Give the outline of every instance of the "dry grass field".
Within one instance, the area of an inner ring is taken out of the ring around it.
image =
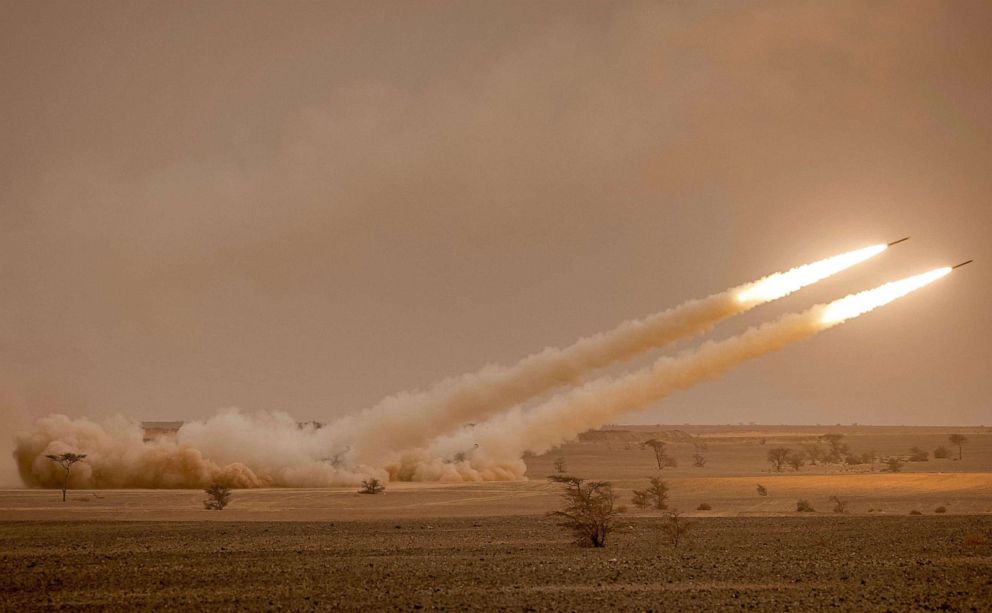
[[[987,428],[752,427],[625,427],[593,434],[546,455],[528,459],[529,481],[494,483],[391,483],[381,496],[360,495],[353,488],[236,490],[224,512],[203,510],[203,492],[192,490],[130,490],[70,491],[67,503],[53,490],[4,490],[0,499],[0,609],[276,609],[473,609],[600,610],[611,607],[645,610],[784,609],[910,610],[917,609],[988,610],[992,597],[992,438]],[[675,550],[660,541],[663,512],[628,509],[603,550],[580,548],[546,514],[560,505],[560,487],[545,480],[561,457],[569,474],[613,481],[623,503],[658,470],[652,453],[637,444],[649,437],[663,437],[677,465],[660,471],[671,490],[669,506],[683,510],[694,523],[689,546]],[[766,460],[767,449],[782,446],[797,449],[829,431],[843,433],[852,453],[904,456],[913,445],[931,451],[958,430],[969,437],[961,458],[906,463],[901,473],[882,472],[882,465],[822,465],[774,471]],[[847,514],[833,514],[831,495],[847,501]],[[816,512],[796,513],[799,498],[809,499]],[[705,467],[693,466],[695,452],[706,456]],[[757,495],[758,483],[766,487],[768,496]],[[695,510],[705,501],[713,510]]]

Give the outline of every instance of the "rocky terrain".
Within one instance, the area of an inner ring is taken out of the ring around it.
[[[721,610],[816,610],[832,608],[863,611],[942,609],[969,611],[988,610],[992,595],[992,516],[854,517],[696,518],[688,545],[677,550],[661,542],[658,518],[624,518],[604,549],[579,548],[547,516],[323,522],[0,522],[0,610],[70,609],[75,610],[117,609],[386,610]]]

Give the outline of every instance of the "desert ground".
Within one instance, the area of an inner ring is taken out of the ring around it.
[[[417,609],[653,610],[720,609],[988,610],[992,599],[992,434],[989,428],[830,427],[738,426],[617,426],[589,434],[546,455],[528,458],[528,481],[492,483],[389,483],[383,495],[361,495],[354,488],[235,490],[227,510],[204,511],[200,490],[71,490],[66,504],[57,490],[0,490],[0,609],[72,608]],[[669,507],[683,511],[693,524],[689,540],[677,549],[665,543],[660,531],[666,512],[628,508],[602,550],[580,547],[546,515],[560,506],[560,486],[547,481],[561,457],[567,474],[612,481],[622,502],[659,472],[670,488]],[[913,445],[931,452],[928,462],[907,462],[900,473],[883,472],[882,461],[860,465],[822,464],[775,471],[766,460],[768,448],[800,448],[827,432],[841,433],[852,454],[873,451],[880,457],[907,455]],[[944,444],[954,431],[968,436],[961,459],[933,459],[932,450]],[[653,454],[638,443],[660,437],[678,465],[658,470]],[[833,513],[832,495],[848,503],[845,514]],[[810,500],[814,513],[796,513],[798,499]],[[693,466],[696,452],[707,458],[704,467]],[[757,495],[757,484],[765,486],[768,496]]]

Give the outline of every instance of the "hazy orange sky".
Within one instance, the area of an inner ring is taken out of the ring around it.
[[[0,394],[5,426],[54,411],[94,417],[120,413],[144,419],[200,419],[223,407],[286,410],[301,419],[323,419],[372,404],[384,395],[525,354],[803,262],[910,234],[914,239],[863,266],[720,326],[711,337],[725,338],[756,322],[895,278],[975,257],[976,263],[895,304],[666,401],[627,422],[992,424],[992,275],[992,5],[986,2],[410,2],[24,2],[0,1]]]

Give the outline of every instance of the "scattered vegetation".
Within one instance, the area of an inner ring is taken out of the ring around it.
[[[940,514],[945,514],[947,510],[945,506],[938,506],[934,511],[935,513]]]
[[[557,474],[563,474],[567,471],[566,462],[564,457],[559,457],[555,459],[553,466]]]
[[[761,484],[757,484],[756,489],[759,496],[767,496],[768,494],[766,487]]]
[[[836,463],[841,462],[848,453],[848,446],[842,442],[844,435],[840,433],[828,433],[821,436],[821,439],[825,441],[828,446],[828,450],[824,458],[827,462]]]
[[[705,456],[701,453],[696,452],[693,456],[693,463],[694,467],[698,467],[701,468],[705,466],[707,460]]]
[[[708,503],[702,502],[697,508],[697,510],[703,511],[707,511],[712,510],[712,506]]]
[[[206,510],[223,510],[229,504],[231,493],[229,488],[217,482],[213,482],[204,490],[208,497],[203,503]]]
[[[584,546],[603,547],[615,521],[616,516],[624,511],[623,507],[618,507],[615,503],[615,497],[610,483],[603,481],[586,481],[578,477],[564,476],[554,476],[549,479],[566,487],[563,495],[566,504],[564,508],[550,514],[561,519],[560,526],[572,531],[578,544]]]
[[[925,462],[929,460],[929,453],[925,450],[919,447],[915,446],[910,449],[909,458],[908,458],[910,462]]]
[[[992,541],[992,530],[984,530],[986,531],[973,530],[965,534],[962,539],[962,545],[969,547],[977,547],[987,545]]]
[[[936,459],[946,459],[950,458],[950,450],[945,447],[941,445],[936,448],[933,453],[933,457]]]
[[[385,486],[376,478],[370,478],[362,481],[361,488],[358,493],[374,495],[384,492]]]
[[[783,467],[787,462],[791,454],[791,450],[789,448],[779,447],[768,449],[767,456],[768,461],[775,470],[781,472]]]
[[[914,509],[909,512],[909,515],[922,515],[922,513],[918,510]]]
[[[885,460],[886,470],[889,472],[896,473],[901,472],[904,462],[900,458],[894,457],[890,457]]]
[[[958,458],[959,460],[962,459],[962,450],[963,444],[967,443],[968,441],[967,437],[963,435],[958,433],[954,433],[949,436],[948,439],[951,444],[957,446],[959,451]]]
[[[648,488],[641,490],[633,490],[633,504],[639,508],[644,508],[653,507],[659,510],[667,509],[668,486],[664,481],[657,477],[652,477],[648,480],[650,484]]]
[[[847,513],[847,502],[834,495],[829,498],[830,501],[834,503],[833,512],[840,514]]]
[[[806,460],[805,456],[803,452],[790,452],[786,459],[786,463],[795,471],[799,471],[802,466],[805,465]]]
[[[65,473],[62,488],[62,499],[64,503],[67,498],[67,492],[72,465],[86,458],[86,454],[66,453],[58,455],[50,454],[46,455],[47,458],[60,466]]]
[[[662,526],[662,531],[665,536],[667,542],[677,549],[680,544],[684,543],[691,528],[692,524],[683,518],[678,510],[673,509],[667,513],[665,522]]]
[[[803,452],[811,465],[815,465],[824,458],[824,451],[822,447],[819,443],[811,443],[803,446]]]
[[[797,512],[814,512],[815,510],[809,501],[804,499],[797,500],[796,509]]]

